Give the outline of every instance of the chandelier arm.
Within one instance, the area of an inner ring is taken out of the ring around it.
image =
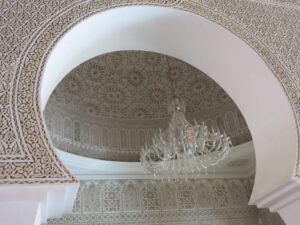
[[[216,165],[227,156],[231,149],[231,142],[229,137],[227,137],[225,132],[221,133],[219,129],[215,130],[212,126],[209,130],[203,120],[199,125],[196,120],[192,126],[184,116],[185,108],[185,103],[178,99],[174,99],[168,109],[172,114],[171,120],[168,129],[163,132],[160,128],[158,133],[153,135],[152,144],[149,148],[146,144],[141,153],[141,161],[145,169],[149,171],[157,177],[164,178],[168,178],[185,177],[189,175],[197,176],[204,170],[212,166]]]

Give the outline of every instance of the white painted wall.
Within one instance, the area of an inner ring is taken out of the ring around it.
[[[297,135],[294,118],[290,104],[280,84],[260,57],[246,44],[240,39],[222,27],[199,16],[186,12],[168,8],[144,6],[135,6],[112,9],[90,17],[75,26],[60,39],[49,57],[46,65],[42,82],[41,105],[43,109],[51,93],[63,77],[75,67],[81,63],[95,56],[109,52],[121,50],[137,50],[152,51],[176,57],[198,68],[207,74],[223,87],[236,103],[245,117],[253,137],[257,161],[255,185],[251,201],[254,202],[275,188],[289,181],[294,174],[297,154]]]
[[[46,223],[48,218],[60,217],[64,214],[72,211],[73,206],[79,186],[79,184],[75,184],[44,184],[4,185],[0,185],[0,225],[39,225],[42,223]]]
[[[0,224],[7,225],[39,225],[41,224],[40,211],[40,204],[37,202],[22,202],[17,201],[13,202],[0,202]]]

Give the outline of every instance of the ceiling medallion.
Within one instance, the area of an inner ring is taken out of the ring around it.
[[[172,179],[192,177],[197,177],[203,171],[220,163],[227,156],[231,149],[232,144],[230,139],[225,132],[221,133],[219,129],[209,128],[207,126],[203,121],[200,125],[195,121],[193,126],[188,122],[184,115],[186,107],[184,101],[183,101],[175,97],[167,109],[172,115],[169,127],[163,132],[160,128],[158,133],[153,136],[151,146],[146,145],[142,147],[140,161],[146,173],[152,174],[156,177],[163,179]]]

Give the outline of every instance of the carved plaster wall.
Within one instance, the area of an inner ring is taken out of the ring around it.
[[[80,65],[68,74],[60,83],[53,92],[45,109],[44,114],[48,130],[55,146],[60,149],[73,153],[94,158],[121,161],[139,161],[141,147],[146,143],[151,144],[151,139],[154,133],[160,128],[167,128],[170,118],[167,108],[174,95],[185,101],[187,108],[186,116],[192,123],[195,119],[199,124],[203,120],[210,126],[224,130],[231,138],[233,145],[238,145],[251,140],[251,136],[245,120],[235,104],[219,85],[202,72],[186,63],[172,57],[155,53],[139,51],[123,51],[110,53],[96,57]]]
[[[299,125],[300,117],[299,99],[300,95],[300,54],[299,50],[300,42],[300,14],[297,1],[286,1],[286,4],[277,4],[278,1],[265,1],[235,0],[221,1],[201,0],[197,1],[185,0],[178,1],[172,0],[161,1],[157,0],[130,1],[124,0],[112,1],[99,1],[43,0],[36,1],[32,0],[2,0],[1,4],[0,23],[0,50],[1,54],[0,63],[0,125],[0,183],[19,183],[74,182],[75,180],[58,160],[53,152],[52,147],[48,139],[38,101],[39,97],[39,88],[42,71],[45,61],[53,46],[60,36],[72,26],[88,16],[105,9],[119,6],[140,4],[173,7],[192,12],[205,17],[220,24],[234,33],[244,40],[262,57],[281,83],[293,107],[297,125]],[[299,176],[299,166],[295,175]]]
[[[47,107],[44,113],[49,134],[53,144],[59,149],[75,154],[98,159],[122,161],[139,161],[141,147],[145,144],[151,144],[151,139],[155,131],[158,132],[158,127],[164,127],[167,125],[167,121],[162,121],[165,123],[151,124],[151,127],[144,124],[136,124],[134,127],[127,124],[120,126],[120,124],[112,123],[104,124],[98,121],[86,120],[82,117],[76,116],[61,110],[62,109],[47,106]],[[251,140],[251,136],[247,127],[240,124],[245,124],[243,118],[239,116],[241,112],[237,111],[229,111],[224,115],[219,115],[214,118],[199,118],[199,122],[203,119],[207,124],[216,124],[221,125],[220,128],[224,128],[231,137],[231,139],[236,146]]]
[[[258,215],[258,219],[259,225],[270,225],[285,225],[285,224],[281,218],[277,213],[270,213],[268,209],[260,209]]]
[[[265,225],[284,225],[279,216],[273,215],[266,211],[261,212],[255,207],[246,205],[251,193],[253,183],[249,179],[231,180],[215,179],[217,180],[189,180],[188,182],[180,181],[174,181],[166,183],[150,180],[126,180],[92,181],[82,181],[73,210],[72,214],[63,216],[62,218],[49,220],[47,225],[65,225],[116,224],[163,225],[169,224],[176,225]],[[259,220],[264,223],[259,223]]]

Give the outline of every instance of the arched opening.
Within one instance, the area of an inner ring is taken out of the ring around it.
[[[133,50],[112,52],[97,56],[81,64],[74,69],[60,82],[51,95],[44,110],[44,115],[51,140],[58,154],[78,179],[88,179],[83,175],[89,173],[91,179],[103,178],[112,179],[119,177],[126,179],[154,179],[150,174],[145,174],[140,162],[141,150],[145,144],[151,145],[153,136],[161,129],[165,129],[170,121],[170,113],[167,109],[175,94],[186,104],[185,116],[191,124],[195,119],[198,123],[205,122],[209,128],[216,127],[231,137],[232,150],[223,162],[216,167],[200,171],[199,178],[217,178],[248,177],[252,180],[255,170],[255,158],[254,149],[250,132],[242,115],[235,104],[218,84],[201,71],[178,59],[157,53]],[[186,174],[185,179],[192,178],[191,174]],[[129,169],[137,169],[130,173]]]
[[[50,55],[45,67],[41,90],[41,105],[43,109],[48,98],[55,87],[66,74],[81,63],[93,57],[104,53],[121,50],[138,50],[158,52],[178,58],[201,70],[213,78],[233,99],[243,114],[251,131],[255,147],[256,157],[256,172],[255,185],[251,200],[252,203],[281,185],[290,181],[295,171],[295,160],[297,156],[297,132],[293,112],[288,99],[280,83],[261,58],[245,42],[222,27],[197,15],[175,9],[145,6],[146,7],[134,6],[108,10],[90,17],[80,23],[66,33],[55,46]],[[279,168],[278,164],[283,162],[287,162]]]

